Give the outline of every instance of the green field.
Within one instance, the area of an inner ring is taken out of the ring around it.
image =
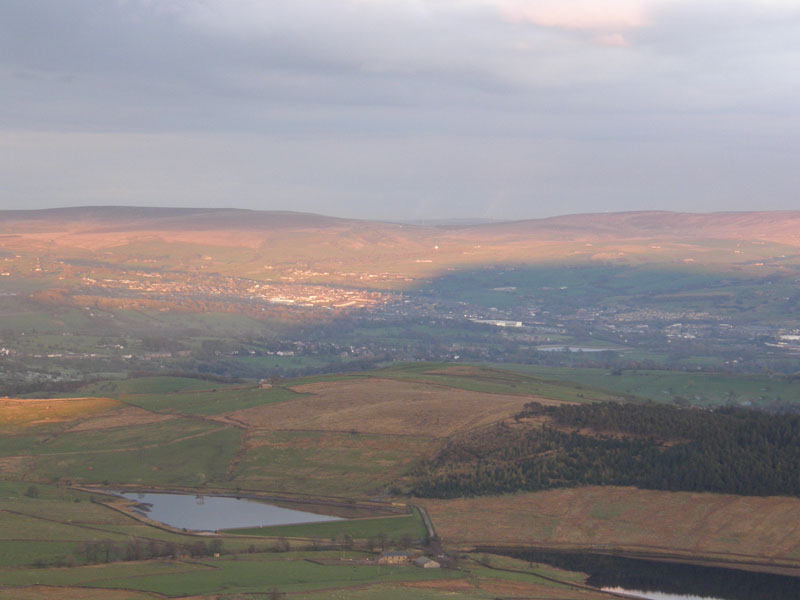
[[[172,393],[226,388],[228,385],[200,379],[184,377],[162,376],[158,377],[142,377],[132,378],[116,381],[107,381],[89,384],[79,389],[78,394],[114,397],[133,394],[159,395]]]
[[[561,381],[514,370],[507,365],[500,365],[494,368],[477,365],[455,365],[448,363],[415,363],[399,365],[368,372],[362,376],[424,382],[449,387],[492,394],[528,395],[572,402],[599,402],[617,400],[620,394],[594,386],[565,380]]]
[[[259,432],[249,440],[253,445],[241,459],[231,484],[252,489],[262,489],[337,496],[365,496],[382,493],[417,460],[432,450],[436,445],[428,438],[311,431]]]
[[[800,380],[782,376],[768,376],[680,372],[660,370],[626,370],[616,375],[604,369],[567,368],[505,364],[501,367],[518,373],[553,381],[571,382],[595,389],[604,389],[611,393],[623,396],[632,396],[657,402],[672,402],[677,398],[682,398],[695,405],[706,406],[729,404],[748,406],[768,407],[774,404],[796,404],[800,402]]]
[[[271,389],[170,376],[96,382],[77,392],[86,400],[39,400],[26,405],[7,400],[7,410],[30,410],[24,428],[11,428],[0,440],[0,598],[18,597],[20,587],[37,583],[56,587],[68,599],[71,590],[117,590],[171,597],[252,594],[253,599],[275,587],[299,598],[375,598],[483,599],[506,597],[572,598],[570,587],[546,581],[540,575],[578,582],[581,575],[568,575],[494,556],[489,567],[470,558],[456,570],[426,571],[414,568],[389,568],[338,562],[345,535],[356,540],[344,558],[365,558],[382,538],[389,546],[415,544],[426,536],[420,515],[362,518],[326,523],[240,529],[220,534],[222,557],[190,556],[193,545],[213,538],[159,528],[91,500],[92,494],[70,488],[69,484],[121,484],[201,491],[230,490],[330,498],[389,500],[404,488],[409,473],[448,440],[419,434],[440,398],[456,398],[448,420],[455,420],[468,395],[459,391],[484,394],[488,407],[501,396],[524,404],[527,396],[580,403],[613,400],[674,402],[674,396],[709,405],[733,388],[735,401],[760,392],[759,404],[792,394],[796,384],[788,379],[627,370],[616,376],[599,369],[572,370],[514,365],[491,366],[439,363],[410,363],[374,371],[286,380]],[[341,403],[353,402],[393,408],[392,418],[405,427],[393,433],[368,433],[337,424]],[[332,421],[320,421],[321,430],[303,429],[305,421],[292,414],[292,402],[308,403]],[[92,544],[110,544],[116,553],[108,564],[96,564],[83,549]],[[173,554],[125,560],[130,548],[162,548],[173,547]],[[350,385],[339,397],[313,386],[295,392],[296,385],[325,383]],[[429,394],[420,414],[396,406],[399,398],[413,401],[421,394]],[[612,522],[616,514],[610,511],[600,516]],[[85,405],[91,414],[72,414]]]
[[[293,592],[389,582],[436,580],[465,577],[464,572],[353,565],[319,565],[303,560],[257,560],[220,558],[191,563],[182,562],[163,562],[123,563],[101,567],[77,567],[70,569],[21,569],[10,572],[0,572],[0,586],[16,586],[29,584],[33,581],[46,585],[98,587],[148,591],[175,597],[215,593],[262,593],[276,587],[285,592]]]
[[[73,482],[94,483],[107,482],[191,486],[201,485],[224,477],[230,463],[241,442],[241,432],[233,428],[201,423],[182,425],[170,423],[115,429],[108,432],[88,432],[84,441],[81,434],[70,434],[62,441],[57,440],[50,444],[33,446],[25,455],[23,470],[26,479],[41,482],[69,480]],[[177,432],[183,431],[187,435],[173,439],[170,426],[176,427]],[[123,447],[108,446],[118,439]],[[154,434],[152,439],[136,436]]]
[[[210,390],[186,391],[175,393],[146,392],[135,395],[121,396],[122,400],[129,404],[154,411],[162,411],[186,414],[209,415],[224,413],[256,406],[289,400],[295,397],[297,393],[287,389],[278,387],[267,389],[260,389],[252,387],[219,386]]]
[[[411,568],[399,569],[351,564],[323,566],[305,560],[339,559],[342,555],[340,550],[262,552],[275,538],[291,533],[291,528],[278,527],[256,532],[261,538],[221,535],[224,558],[192,560],[167,558],[87,565],[82,543],[114,543],[119,552],[136,540],[144,549],[148,544],[169,542],[186,549],[209,538],[178,534],[152,527],[92,500],[92,493],[39,484],[33,496],[27,483],[0,482],[0,598],[5,587],[39,584],[55,586],[82,586],[150,591],[171,596],[233,592],[263,592],[277,585],[283,590],[304,590],[386,582],[464,577],[461,572],[434,572]],[[333,524],[339,528],[317,532],[322,536],[350,534],[359,537],[375,530],[399,537],[416,535],[423,531],[419,514],[411,516],[360,520]],[[369,555],[350,549],[344,557],[354,559]],[[316,535],[312,526],[304,526],[311,536]]]

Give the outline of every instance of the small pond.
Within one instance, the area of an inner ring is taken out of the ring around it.
[[[337,517],[284,508],[259,501],[242,498],[171,493],[114,492],[124,498],[137,502],[135,511],[153,520],[178,528],[205,531],[224,529],[331,521],[342,520]]]
[[[591,554],[539,551],[520,549],[513,551],[506,550],[497,552],[534,562],[549,564],[567,570],[584,572],[590,575],[587,583],[592,586],[649,600],[797,600],[800,596],[800,577],[783,576],[729,569]],[[479,549],[491,552],[490,548]]]

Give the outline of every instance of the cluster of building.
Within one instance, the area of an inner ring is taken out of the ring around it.
[[[82,283],[92,290],[100,290],[155,300],[207,299],[212,300],[225,299],[276,305],[327,308],[361,308],[389,302],[394,295],[384,292],[362,289],[305,283],[277,282],[264,283],[244,278],[205,276],[182,277],[172,274],[135,272],[119,278],[97,278],[86,275],[81,278]]]
[[[423,568],[441,568],[441,563],[433,559],[420,554],[406,551],[389,551],[381,554],[377,560],[377,564],[382,565],[411,565]]]

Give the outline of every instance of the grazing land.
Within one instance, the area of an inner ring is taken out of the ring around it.
[[[277,430],[286,429],[293,430],[352,431],[388,435],[413,435],[423,437],[447,437],[461,430],[466,430],[500,420],[513,414],[524,406],[525,397],[473,392],[464,390],[440,389],[437,385],[371,378],[357,381],[314,383],[291,388],[302,394],[291,402],[242,410],[226,415],[249,426]]]
[[[179,597],[219,598],[218,594],[263,594],[276,589],[300,598],[340,597],[375,598],[403,597],[489,599],[500,589],[511,589],[545,598],[602,598],[586,590],[567,596],[568,587],[540,578],[540,574],[552,576],[555,570],[540,566],[525,575],[487,571],[469,560],[458,570],[428,570],[411,567],[381,567],[356,562],[371,555],[357,549],[342,549],[338,542],[329,542],[319,537],[344,535],[385,536],[391,545],[393,539],[421,535],[419,516],[378,518],[327,524],[323,532],[310,526],[265,528],[242,535],[197,536],[157,528],[93,500],[92,493],[38,484],[35,497],[28,496],[25,483],[1,483],[0,488],[0,598],[40,598],[133,599]],[[292,548],[277,543],[285,535],[309,536],[309,543],[291,542]],[[223,556],[216,558],[208,554],[212,544]],[[568,581],[577,581],[574,574],[559,572]]]
[[[580,585],[584,576],[494,556],[488,566],[481,555],[462,558],[457,569],[430,570],[357,564],[358,560],[375,556],[381,546],[421,548],[429,537],[418,514],[383,516],[409,502],[428,510],[439,540],[449,552],[478,545],[590,549],[715,562],[772,570],[799,569],[800,503],[796,498],[750,497],[589,486],[475,498],[409,499],[410,476],[448,446],[512,421],[532,401],[546,411],[591,410],[617,398],[649,411],[642,398],[529,373],[483,366],[414,363],[365,372],[246,384],[173,377],[149,377],[93,383],[68,398],[6,400],[0,407],[0,417],[8,414],[9,429],[0,439],[0,597],[70,597],[71,589],[91,600],[108,589],[110,598],[201,597],[267,594],[274,587],[297,598],[458,598],[532,597],[556,600],[597,599],[604,596]],[[199,535],[161,526],[131,512],[129,502],[92,493],[93,488],[116,485],[140,489],[269,496],[282,505],[293,500],[316,503],[314,510],[325,512],[325,502],[350,511],[371,503],[387,510],[339,522],[255,528]]]
[[[774,374],[764,375],[750,375],[639,369],[627,370],[551,367],[527,365],[499,365],[504,369],[547,380],[582,385],[595,389],[603,389],[624,397],[636,397],[657,402],[672,402],[686,405],[707,406],[733,405],[749,407],[771,408],[792,403],[800,396],[800,379],[792,376],[787,377]]]
[[[439,444],[438,439],[410,434],[402,435],[379,435],[354,432],[294,431],[262,431],[258,430],[245,438],[246,447],[235,468],[231,482],[244,488],[271,490],[306,494],[357,497],[384,496],[388,488],[419,460],[432,454]]]

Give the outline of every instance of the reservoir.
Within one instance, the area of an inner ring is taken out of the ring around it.
[[[629,595],[635,598],[638,598],[650,600],[720,600],[715,598],[697,596],[695,595],[680,595],[668,594],[657,592],[649,592],[638,590],[633,590],[617,587],[611,588],[601,588],[605,591]]]
[[[800,596],[800,577],[777,575],[722,568],[584,553],[569,553],[520,549],[512,551],[494,550],[500,554],[505,554],[528,561],[548,564],[567,570],[584,572],[589,575],[587,584],[604,590],[627,594],[635,598],[655,600],[797,600]],[[491,551],[489,547],[480,550]]]
[[[133,510],[148,518],[175,527],[203,531],[213,531],[222,529],[334,521],[342,518],[284,508],[249,499],[218,496],[203,496],[191,494],[116,492],[120,496],[138,503]]]

